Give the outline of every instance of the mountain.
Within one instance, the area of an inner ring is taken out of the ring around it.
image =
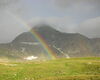
[[[32,56],[33,55],[38,57],[38,59],[47,59],[49,58],[44,48],[41,44],[36,37],[37,36],[31,33],[33,30],[34,31],[38,33],[46,43],[47,45],[48,43],[49,48],[53,51],[57,58],[68,57],[66,58],[73,57],[81,57],[100,56],[100,39],[98,38],[90,39],[92,38],[85,37],[85,36],[78,33],[64,33],[59,31],[55,29],[50,26],[46,25],[39,25],[37,26],[32,28],[31,31],[31,32],[29,31],[30,32],[25,32],[16,37],[11,43],[5,44],[1,44],[0,47],[0,57],[5,57],[15,59],[23,59],[28,56]]]

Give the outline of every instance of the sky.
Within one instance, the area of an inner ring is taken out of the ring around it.
[[[36,25],[41,23],[45,23],[52,26],[53,27],[58,30],[62,32],[71,33],[79,33],[84,35],[90,38],[100,38],[100,0],[0,0],[0,43],[4,43],[11,42],[17,36],[24,32],[28,31],[29,30]],[[26,28],[25,24],[32,25],[27,27]]]

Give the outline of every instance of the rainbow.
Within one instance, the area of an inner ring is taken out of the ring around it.
[[[30,29],[30,33],[38,40],[36,41],[39,41],[41,45],[46,52],[47,56],[48,54],[48,59],[56,59],[58,57],[54,54],[56,53],[51,49],[46,41],[41,35],[42,34],[40,34],[36,31],[32,29],[31,31]],[[7,11],[8,14],[13,17],[19,22],[21,23],[19,24],[23,24],[22,25],[29,28],[31,26],[29,25],[22,20],[22,19],[17,16],[13,14],[9,11]]]
[[[48,56],[49,59],[56,59],[57,58],[54,51],[51,49],[46,41],[39,33],[34,30],[29,31],[34,35],[32,36],[36,36],[34,37],[39,41],[46,52]]]

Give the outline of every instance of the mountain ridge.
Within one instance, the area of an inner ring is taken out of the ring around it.
[[[100,56],[100,42],[99,38],[94,38],[92,39],[78,33],[64,33],[54,29],[54,28],[51,27],[47,25],[41,25],[38,27],[34,27],[30,30],[33,31],[31,30],[35,31],[34,30],[39,34],[40,34],[43,39],[47,42],[49,47],[55,52],[55,54],[58,58],[67,57],[87,57],[94,56],[92,57]],[[39,59],[48,59],[48,56],[45,51],[41,44],[30,31],[26,32],[25,32],[16,37],[12,42],[7,44],[6,46],[6,43],[4,47],[4,45],[1,46],[0,44],[0,51],[1,49],[0,56],[3,55],[2,52],[2,50],[3,48],[5,53],[4,57],[6,55],[12,57],[16,57],[22,59],[27,56],[32,56],[30,55],[38,56]]]

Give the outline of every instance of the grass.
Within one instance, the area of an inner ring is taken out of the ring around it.
[[[100,58],[72,58],[70,59],[60,59],[48,61],[39,61],[31,62],[33,61],[27,62],[0,62],[0,80],[100,80]]]

